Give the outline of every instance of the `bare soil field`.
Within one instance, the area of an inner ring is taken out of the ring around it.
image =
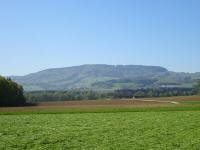
[[[181,97],[171,97],[155,98],[151,98],[131,99],[115,99],[109,100],[111,99],[103,100],[92,100],[72,101],[67,101],[47,102],[41,102],[34,106],[18,107],[2,107],[0,108],[0,112],[12,112],[31,111],[54,110],[55,108],[56,110],[63,109],[73,109],[75,108],[80,109],[84,109],[113,108],[142,108],[161,107],[171,107],[176,106],[180,107],[186,105],[185,101],[186,103],[191,102],[195,102],[195,105],[199,106],[200,104],[200,97],[198,96],[183,96]]]
[[[157,101],[149,101],[135,100],[131,100],[125,99],[127,100],[94,100],[72,101],[68,101],[50,102],[43,102],[39,103],[35,106],[16,107],[4,107],[0,108],[0,112],[10,112],[27,111],[35,111],[46,110],[51,109],[49,110],[60,109],[71,109],[75,108],[80,109],[85,109],[112,108],[131,108],[150,107],[163,107],[172,106],[176,104],[169,103],[165,103]]]
[[[91,100],[73,101],[68,101],[50,102],[44,102],[38,103],[36,107],[77,107],[87,107],[85,108],[92,107],[113,107],[117,106],[124,107],[148,107],[163,106],[167,106],[176,104],[180,104],[182,102],[200,102],[200,97],[198,96],[182,96],[178,97],[171,97],[153,98],[149,98],[131,99],[115,99],[97,100]]]
[[[147,100],[143,101],[143,100],[128,99],[124,99],[118,100],[120,99],[115,99],[113,100],[96,100],[78,101],[72,101],[54,102],[46,102],[40,103],[36,106],[39,107],[73,107],[79,107],[83,108],[84,107],[88,108],[95,107],[141,107],[145,106],[147,107],[158,106],[169,105],[172,103],[164,103],[161,101],[155,101]]]

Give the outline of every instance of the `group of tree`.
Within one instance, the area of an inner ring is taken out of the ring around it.
[[[108,99],[113,99],[130,98],[137,97],[135,98],[152,97],[158,97],[177,96],[182,96],[197,95],[199,89],[195,88],[150,88],[148,89],[139,89],[135,90],[129,89],[124,89],[118,90],[111,92],[102,92],[87,90],[78,90],[58,91],[42,91],[26,92],[25,95],[27,102],[31,102],[32,103],[36,102],[53,101],[63,101],[70,100],[68,101],[79,100],[89,100]]]
[[[195,95],[199,94],[200,96],[200,80],[197,87],[192,88],[158,88],[138,89],[134,90],[130,89],[122,89],[111,92],[101,92],[89,90],[87,89],[83,90],[79,90],[57,91],[43,91],[25,92],[25,94],[23,94],[23,87],[10,79],[0,76],[0,106],[19,106],[24,105],[27,103],[25,102],[32,103],[50,101],[82,100],[92,100],[105,99],[109,98],[110,99],[130,98],[137,97],[135,98],[152,97],[158,97],[179,96],[184,96]]]
[[[198,95],[200,95],[200,80],[198,83]]]
[[[0,76],[0,106],[20,106],[25,104],[26,102],[25,97],[23,95],[23,87],[19,85],[15,82],[8,78],[3,78],[5,77]]]
[[[146,89],[142,89],[132,90],[126,89],[118,90],[114,92],[114,97],[117,98],[131,98],[135,97],[136,98],[153,97],[162,97],[179,96],[184,96],[197,95],[198,91],[197,88],[150,88]]]
[[[25,95],[27,102],[33,103],[36,102],[53,101],[63,101],[70,100],[68,101],[79,100],[91,100],[104,99],[109,97],[109,93],[95,92],[97,91],[87,90],[69,90],[67,91],[40,91],[26,92]]]

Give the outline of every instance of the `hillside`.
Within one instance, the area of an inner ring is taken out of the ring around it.
[[[96,90],[110,90],[127,88],[130,89],[144,88],[155,87],[191,87],[195,85],[198,79],[200,79],[200,73],[179,73],[171,72],[166,69],[162,67],[156,66],[127,65],[80,65],[82,66],[67,67],[63,68],[49,69],[34,73],[23,76],[12,76],[11,78],[15,81],[23,85],[26,91],[41,90],[62,90],[73,89],[86,88]]]

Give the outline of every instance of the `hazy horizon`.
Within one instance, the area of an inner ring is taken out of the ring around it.
[[[116,64],[159,66],[164,67],[171,71],[182,72],[200,72],[200,64],[199,60],[200,52],[199,48],[200,30],[200,8],[200,1],[196,0],[187,1],[185,0],[179,0],[175,1],[171,0],[165,1],[154,0],[150,1],[146,0],[137,1],[131,0],[124,1],[118,0],[101,1],[93,0],[80,1],[82,0],[66,1],[62,0],[56,1],[41,1],[37,0],[31,1],[20,0],[18,1],[0,1],[0,17],[1,21],[0,28],[0,53],[0,75],[8,76],[13,75],[24,75],[51,68],[57,68],[81,65],[84,64],[109,64],[118,65]]]

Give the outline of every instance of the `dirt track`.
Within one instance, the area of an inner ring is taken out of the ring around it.
[[[200,96],[179,96],[175,97],[167,97],[153,98],[146,98],[143,100],[149,100],[154,99],[152,100],[166,101],[173,101],[177,102],[192,101],[200,101]]]

